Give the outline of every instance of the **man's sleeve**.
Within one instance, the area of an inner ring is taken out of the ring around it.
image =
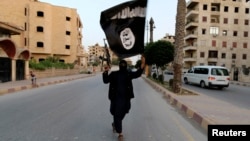
[[[134,79],[140,77],[142,74],[144,69],[138,68],[140,69],[136,69],[138,70],[134,72],[131,72],[131,78]]]
[[[103,81],[105,84],[109,83],[109,76],[108,71],[104,71],[102,75],[103,77]]]

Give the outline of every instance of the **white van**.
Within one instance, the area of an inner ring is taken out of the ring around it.
[[[191,83],[200,85],[202,88],[209,87],[217,87],[220,89],[225,88],[223,87],[228,87],[229,85],[230,78],[229,73],[227,68],[219,66],[195,66],[193,67],[185,73],[183,79],[186,84]]]

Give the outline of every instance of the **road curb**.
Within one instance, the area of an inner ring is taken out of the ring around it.
[[[184,104],[175,97],[178,97],[174,95],[177,95],[167,90],[163,87],[155,82],[152,81],[144,76],[142,78],[151,86],[158,91],[162,93],[168,102],[172,105],[176,107],[185,114],[188,118],[192,119],[197,123],[206,131],[208,131],[208,125],[216,124],[215,123],[215,122],[211,120],[210,119],[205,117],[197,111],[191,108],[187,105]]]
[[[2,89],[0,91],[0,96],[3,95],[13,93],[19,91],[30,89],[36,88],[49,85],[62,83],[65,82],[71,81],[84,78],[93,76],[95,75],[86,75],[88,76],[77,77],[75,78],[63,79],[51,81],[38,83],[35,85],[30,84],[22,86],[17,86],[12,88]]]

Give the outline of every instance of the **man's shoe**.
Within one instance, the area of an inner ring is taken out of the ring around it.
[[[116,130],[113,122],[112,125],[113,133],[116,133]]]
[[[124,135],[120,134],[118,136],[118,141],[123,141],[123,136]]]

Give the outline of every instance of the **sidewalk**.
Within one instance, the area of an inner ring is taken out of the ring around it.
[[[168,102],[174,106],[176,106],[179,110],[183,112],[190,118],[197,122],[201,127],[207,131],[207,125],[212,124],[250,124],[250,110],[246,109],[240,108],[231,104],[202,94],[196,95],[187,95],[183,96],[177,95],[167,90],[161,86],[145,77],[146,76],[142,76],[142,78],[158,91],[163,93]],[[28,89],[44,86],[52,84],[60,83],[83,78],[94,76],[96,74],[77,74],[79,75],[74,75],[55,77],[45,78],[41,78],[37,80],[37,86],[31,86],[31,80],[27,80],[17,81],[12,82],[0,83],[0,95],[7,94],[18,91]],[[250,86],[250,85],[246,84],[242,84],[240,85]]]
[[[190,118],[197,122],[201,127],[207,131],[208,125],[215,124],[238,124],[243,125],[250,124],[250,110],[237,107],[227,102],[216,99],[205,95],[200,93],[197,94],[199,95],[177,95],[167,90],[161,86],[145,77],[143,77],[145,81],[149,83],[152,87],[164,94],[165,98],[174,106],[175,106],[183,112]],[[250,86],[247,84],[240,84],[244,86]]]

